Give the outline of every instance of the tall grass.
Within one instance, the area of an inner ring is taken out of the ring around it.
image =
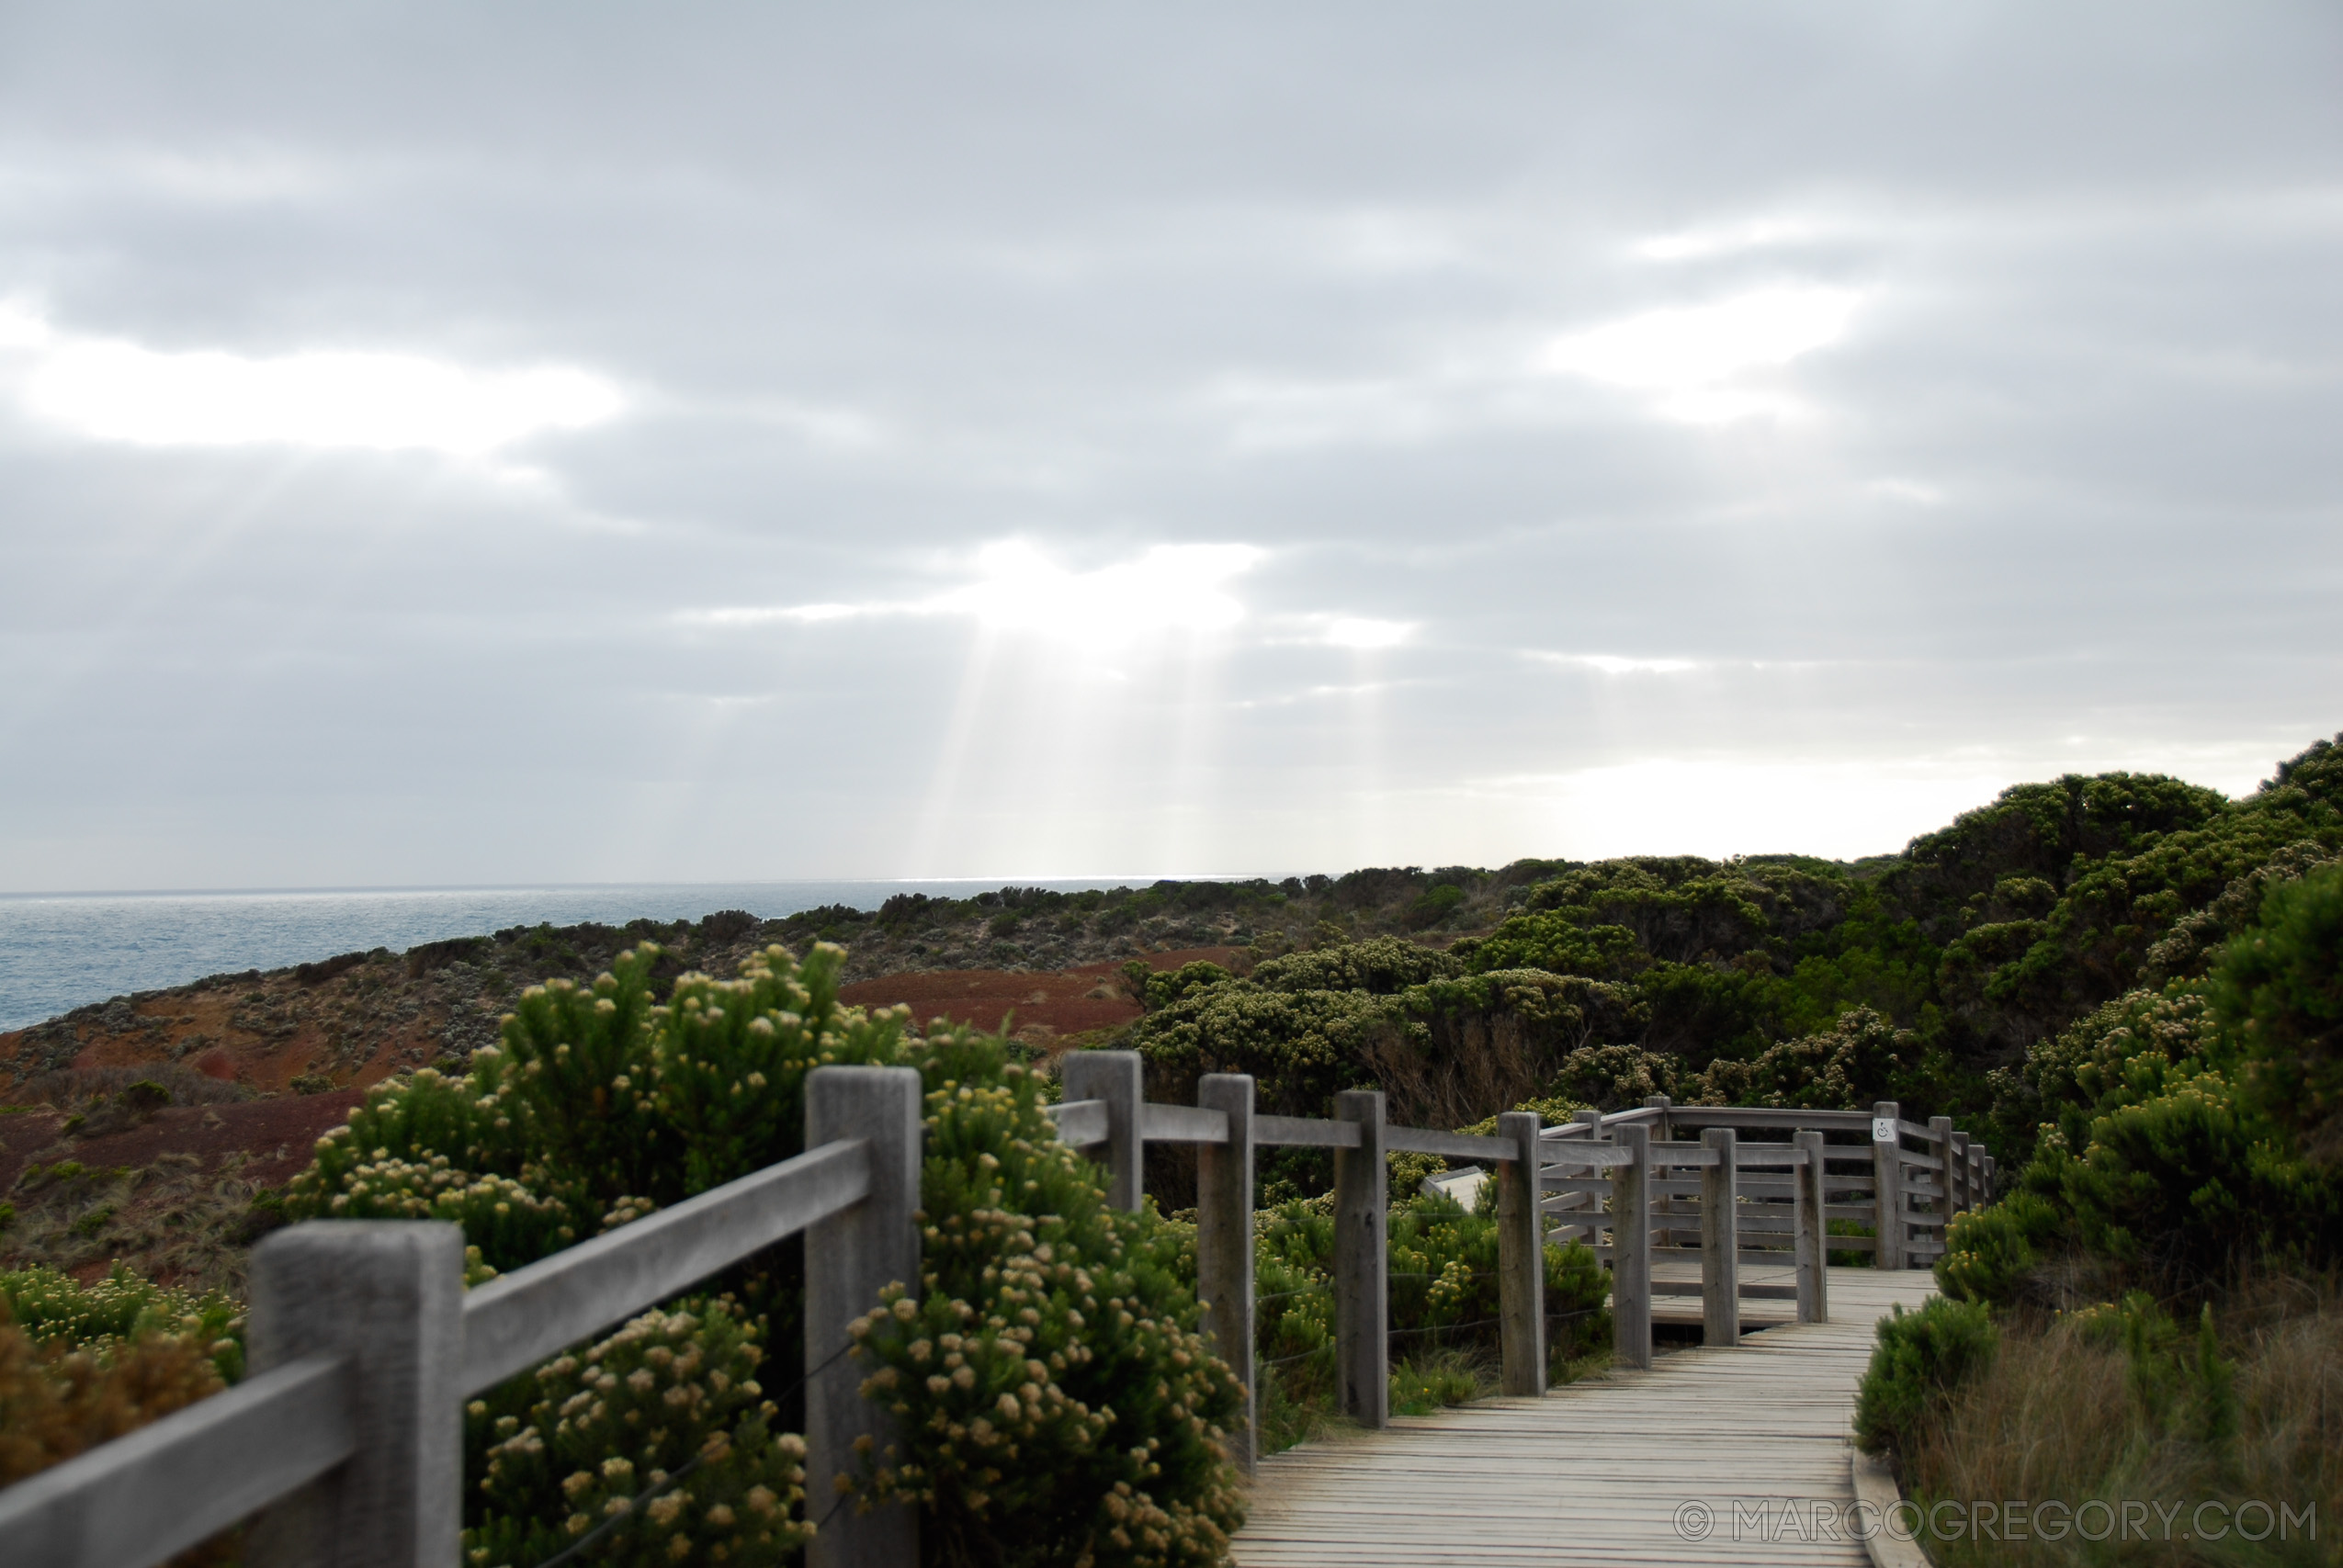
[[[1993,1369],[1963,1387],[1901,1457],[1908,1493],[1919,1503],[2025,1500],[2182,1505],[2167,1539],[2088,1541],[2070,1531],[2063,1540],[1930,1540],[1929,1552],[1944,1568],[2089,1564],[2211,1565],[2343,1562],[2343,1288],[2332,1278],[2266,1278],[2229,1296],[2209,1348],[2184,1332],[2161,1348],[2139,1331],[2111,1331],[2109,1307],[2084,1314],[2011,1314]],[[2317,1539],[2264,1541],[2186,1540],[2198,1504],[2252,1500],[2315,1509]]]

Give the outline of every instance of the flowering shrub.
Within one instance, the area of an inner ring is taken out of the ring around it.
[[[1892,1091],[1899,1073],[1918,1059],[1919,1039],[1868,1007],[1844,1012],[1830,1031],[1773,1044],[1748,1062],[1719,1057],[1700,1075],[1696,1104],[1806,1109],[1861,1109]]]
[[[821,943],[800,965],[776,946],[752,961],[735,981],[686,973],[663,1006],[651,1002],[651,974],[655,946],[626,951],[588,987],[558,978],[524,991],[504,1026],[503,1047],[478,1050],[465,1077],[451,1079],[428,1068],[377,1088],[344,1127],[319,1140],[316,1163],[289,1186],[288,1215],[445,1217],[461,1223],[491,1268],[509,1269],[598,1231],[613,1211],[649,1212],[802,1152],[804,1075],[824,1063],[892,1063],[901,1047],[904,1013],[840,1008],[836,994],[843,950]]]
[[[243,1375],[243,1309],[224,1292],[192,1293],[153,1283],[118,1266],[106,1277],[85,1286],[62,1271],[43,1267],[0,1273],[0,1321],[10,1321],[43,1349],[60,1352],[88,1351],[104,1359],[124,1347],[156,1337],[178,1337],[199,1348],[221,1382],[233,1382]]]
[[[643,1314],[594,1345],[562,1355],[466,1407],[468,1449],[486,1456],[465,1538],[467,1562],[475,1564],[540,1562],[649,1497],[639,1517],[598,1549],[595,1561],[652,1566],[686,1561],[771,1562],[802,1543],[813,1531],[797,1514],[803,1496],[804,1441],[769,1429],[777,1410],[754,1375],[763,1355],[737,1303],[720,1298]]]
[[[108,1279],[85,1287],[52,1269],[0,1273],[0,1487],[11,1483],[137,1429],[220,1390],[242,1371],[242,1314],[224,1295],[194,1296],[152,1284],[118,1269]],[[228,1535],[198,1546],[174,1559],[170,1568],[206,1568],[232,1560],[236,1540]]]
[[[896,1409],[905,1441],[844,1481],[865,1502],[908,1495],[921,1506],[929,1554],[943,1561],[1092,1564],[1218,1562],[1240,1513],[1219,1428],[1239,1408],[1235,1382],[1198,1337],[1191,1259],[1175,1225],[1105,1210],[1098,1169],[1056,1142],[1035,1082],[1007,1062],[1004,1046],[953,1031],[910,1038],[901,1010],[869,1014],[837,1004],[842,950],[821,944],[801,964],[772,947],[730,982],[686,973],[662,1005],[652,998],[649,946],[623,953],[588,987],[555,980],[523,993],[496,1048],[481,1049],[461,1078],[425,1071],[376,1089],[287,1190],[288,1216],[441,1218],[463,1226],[475,1282],[803,1151],[805,1076],[821,1064],[913,1065],[927,1081],[924,1302],[893,1299],[862,1325],[868,1393]],[[526,1567],[623,1518],[593,1550],[604,1560],[776,1564],[809,1536],[801,1439],[781,1432],[802,1365],[799,1264],[787,1243],[722,1294],[689,1300],[547,1363],[473,1402],[467,1417],[467,1557],[478,1568]],[[827,1507],[837,1477],[814,1483]]]
[[[1934,1266],[1935,1276],[1944,1293],[1956,1299],[2000,1306],[2015,1302],[2040,1258],[2041,1248],[2066,1232],[2066,1216],[2048,1200],[2033,1192],[2019,1190],[1993,1205],[1965,1210],[1951,1217],[1946,1233],[1946,1251]]]
[[[1242,1399],[1235,1376],[1205,1348],[1182,1227],[1105,1207],[1096,1168],[1055,1139],[1036,1081],[1005,1058],[998,1043],[952,1037],[911,1051],[927,1083],[922,1300],[897,1294],[857,1325],[858,1356],[876,1364],[863,1389],[889,1406],[900,1426],[900,1448],[870,1455],[860,1481],[867,1500],[909,1494],[922,1506],[922,1549],[932,1562],[1075,1565],[1217,1563],[1242,1511],[1222,1438]]]

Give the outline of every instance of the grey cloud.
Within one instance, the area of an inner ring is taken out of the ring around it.
[[[0,887],[1268,867],[1560,852],[1601,826],[1489,806],[1473,784],[1636,764],[1851,766],[2007,781],[2066,766],[2158,765],[2236,789],[2337,720],[2343,323],[2331,284],[2343,246],[2343,26],[2327,6],[1297,7],[717,9],[227,6],[0,7],[0,292],[68,329],[165,350],[405,352],[484,370],[572,364],[627,389],[626,417],[467,460],[281,447],[204,451],[84,441],[23,416],[0,378]],[[1217,642],[1122,659],[934,616],[711,628],[693,614],[724,606],[925,601],[967,581],[980,547],[1010,538],[1085,571],[1175,543],[1258,546],[1240,626]],[[1535,367],[1557,336],[1773,288],[1838,288],[1860,299],[1844,337],[1750,379],[1805,412],[1693,427],[1656,413],[1655,396]],[[1404,643],[1365,651],[1313,640],[1338,615],[1409,624]],[[1524,659],[1524,650],[1693,664],[1666,676]]]

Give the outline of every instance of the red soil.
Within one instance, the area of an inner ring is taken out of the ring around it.
[[[960,970],[905,973],[855,983],[842,988],[841,998],[853,1005],[877,1008],[908,1003],[920,1022],[941,1017],[989,1032],[1013,1030],[1019,1037],[1036,1041],[1120,1026],[1141,1017],[1143,1010],[1122,986],[1123,961],[1111,961],[1055,972]],[[1236,969],[1241,949],[1223,946],[1139,954],[1154,971],[1172,970],[1190,962],[1205,961]]]
[[[289,1096],[236,1103],[162,1109],[138,1126],[83,1139],[63,1134],[62,1112],[28,1111],[0,1117],[0,1191],[9,1190],[27,1166],[73,1159],[88,1168],[144,1168],[166,1153],[196,1156],[207,1169],[217,1168],[231,1154],[247,1156],[240,1175],[261,1185],[277,1186],[311,1163],[317,1137],[345,1120],[347,1111],[364,1097],[356,1089],[305,1096]]]

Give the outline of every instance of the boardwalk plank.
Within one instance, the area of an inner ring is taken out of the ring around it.
[[[1733,1540],[1732,1507],[1768,1505],[1767,1526],[1780,1531],[1778,1504],[1785,1497],[1851,1505],[1846,1443],[1856,1384],[1872,1351],[1875,1319],[1921,1303],[1934,1289],[1926,1272],[1831,1269],[1828,1292],[1832,1323],[1767,1328],[1732,1349],[1692,1348],[1659,1358],[1650,1372],[1623,1371],[1565,1387],[1539,1399],[1498,1399],[1297,1448],[1264,1461],[1233,1556],[1239,1568],[1636,1568],[1648,1563],[1726,1568],[1783,1563],[1862,1568],[1868,1560],[1858,1542],[1802,1538]],[[1678,1505],[1695,1500],[1712,1508],[1716,1527],[1707,1540],[1686,1540],[1673,1525]]]

